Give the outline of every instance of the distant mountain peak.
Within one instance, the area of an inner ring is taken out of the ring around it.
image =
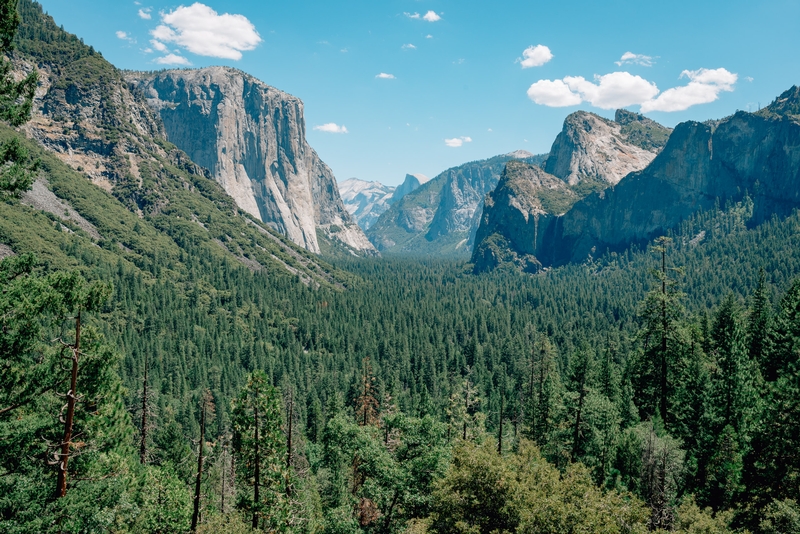
[[[517,151],[510,152],[506,154],[506,156],[517,159],[523,159],[530,158],[534,156],[534,154],[524,150],[515,150]]]

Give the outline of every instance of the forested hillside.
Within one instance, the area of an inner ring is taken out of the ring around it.
[[[188,172],[167,158],[158,161],[159,209],[137,211],[14,129],[26,120],[26,92],[0,102],[3,121],[0,175],[0,446],[0,532],[207,532],[420,533],[725,532],[787,533],[800,531],[800,421],[798,372],[800,344],[800,213],[754,225],[751,198],[699,213],[645,250],[632,249],[527,276],[509,268],[475,276],[470,265],[459,261],[335,258],[323,263],[237,212],[219,187],[199,172]],[[4,21],[17,2],[0,1]],[[0,42],[8,44],[10,24],[0,27]]]

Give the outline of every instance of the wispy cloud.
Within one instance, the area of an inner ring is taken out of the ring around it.
[[[472,141],[471,137],[465,136],[461,136],[463,137],[458,137],[450,139],[444,139],[446,146],[455,148],[460,147],[465,143],[473,142]]]
[[[530,86],[527,92],[529,98],[536,103],[550,107],[562,107],[578,105],[585,102],[602,109],[614,109],[635,105],[639,105],[642,112],[659,111],[671,112],[685,110],[692,106],[716,101],[722,91],[731,91],[739,76],[722,68],[717,69],[699,69],[694,71],[684,70],[679,78],[686,78],[690,81],[684,86],[676,87],[660,92],[656,84],[641,77],[622,71],[594,77],[594,82],[579,76],[568,76],[560,80],[540,80]]]
[[[252,50],[262,41],[254,26],[245,16],[237,14],[219,14],[211,8],[201,3],[195,3],[187,7],[181,6],[168,13],[162,14],[162,23],[151,31],[152,37],[163,43],[174,43],[183,48],[198,55],[237,60],[241,59],[243,51]]]
[[[424,38],[429,39],[433,39],[433,35],[429,34]]]
[[[165,56],[155,59],[154,62],[158,64],[167,65],[191,65],[190,61],[186,58],[182,56],[172,53]]]
[[[348,133],[347,128],[343,125],[338,125],[335,123],[326,123],[326,124],[314,126],[313,130],[329,133],[344,134]]]
[[[144,8],[138,10],[138,16],[143,19],[145,20],[149,20],[152,18],[151,13],[151,8]]]
[[[396,77],[394,75],[382,72],[375,76],[375,78],[382,79],[396,79]]]
[[[412,49],[412,50],[417,48],[416,46],[410,43],[408,44],[404,44],[400,47],[403,49]]]
[[[436,22],[441,20],[441,15],[436,13],[435,11],[429,10],[423,15],[417,12],[412,13],[408,12],[402,13],[408,18],[417,20],[421,19],[430,22]]]
[[[121,31],[116,31],[115,36],[116,34],[116,37],[122,40],[126,41],[130,43],[136,43],[136,39],[130,36],[127,32]]]
[[[540,44],[535,46],[530,46],[523,51],[523,57],[515,61],[520,63],[523,69],[541,66],[547,63],[554,57],[549,47]]]
[[[168,47],[163,43],[159,41],[155,40],[151,40],[150,42],[153,48],[157,51],[162,52],[166,52],[168,51]]]
[[[641,66],[650,67],[654,64],[654,57],[641,54],[635,54],[629,51],[621,56],[620,60],[615,62],[616,65],[621,66],[625,64],[633,64]]]

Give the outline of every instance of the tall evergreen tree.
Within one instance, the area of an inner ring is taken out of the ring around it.
[[[286,492],[289,476],[285,464],[286,456],[285,437],[282,431],[281,399],[277,389],[270,385],[264,371],[254,371],[235,400],[232,409],[233,443],[240,490],[238,507],[251,515],[251,524],[254,529],[261,528],[270,531],[287,531],[291,520],[291,506]]]

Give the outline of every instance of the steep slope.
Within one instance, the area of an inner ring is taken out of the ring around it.
[[[312,252],[319,253],[318,230],[359,253],[372,252],[373,248],[342,203],[333,174],[306,141],[302,101],[235,69],[224,67],[210,67],[201,69],[173,70],[154,73],[126,73],[126,80],[146,98],[147,102],[161,117],[168,140],[187,153],[193,161],[211,170],[213,176],[235,200],[238,206]]]
[[[362,229],[367,230],[378,218],[384,212],[394,203],[400,200],[407,194],[429,181],[427,177],[421,174],[407,174],[403,183],[398,186],[388,186],[376,181],[369,182],[355,178],[348,179],[338,184],[340,194],[345,207]]]
[[[725,119],[708,123],[686,122],[676,127],[663,151],[644,170],[630,174],[614,186],[580,200],[562,216],[551,219],[544,231],[545,239],[534,248],[517,250],[508,238],[518,230],[510,227],[496,229],[510,246],[509,252],[533,254],[542,265],[558,265],[585,260],[589,255],[596,256],[608,250],[621,250],[635,243],[642,243],[675,227],[694,213],[741,200],[747,194],[753,201],[752,225],[776,216],[786,216],[800,205],[800,121],[794,112],[800,108],[800,91],[794,86],[759,113],[739,112]]]
[[[495,188],[507,162],[518,158],[534,163],[543,161],[544,156],[535,156],[521,150],[513,153],[473,162],[446,170],[405,197],[386,211],[368,231],[368,236],[379,251],[395,254],[465,255],[469,253],[469,246],[477,229],[485,195]]]
[[[527,168],[516,165],[505,172],[497,190],[491,194],[483,210],[473,249],[472,261],[476,272],[486,271],[509,262],[533,273],[542,266],[536,257],[543,244],[546,231],[556,217],[564,214],[572,204],[592,193],[617,184],[624,175],[645,168],[663,147],[671,133],[670,129],[640,115],[624,110],[617,110],[614,122],[584,111],[573,112],[565,119],[562,130],[557,136],[542,169]]]
[[[18,3],[22,21],[16,40],[15,67],[22,71],[38,68],[41,79],[32,120],[22,130],[46,150],[39,155],[45,162],[45,174],[23,201],[34,209],[49,212],[66,230],[86,237],[94,243],[144,268],[165,253],[175,258],[190,250],[204,254],[207,258],[222,262],[225,257],[253,270],[298,277],[309,285],[340,284],[329,274],[335,270],[240,210],[203,168],[165,139],[162,123],[143,101],[130,91],[120,73],[95,50],[82,44],[78,38],[61,30],[39,5],[28,0]],[[8,217],[18,225],[5,226],[2,242],[16,252],[29,251],[61,257],[55,264],[65,264],[63,254],[46,245],[48,239],[33,236],[51,231],[35,222],[21,205]],[[42,150],[32,145],[33,152]]]
[[[476,235],[476,245],[472,258],[476,272],[488,271],[504,263],[510,263],[526,272],[537,272],[542,266],[534,255],[544,239],[544,234],[553,218],[565,212],[579,198],[571,186],[537,166],[520,162],[512,161],[507,163],[497,188],[487,196],[480,225]]]

